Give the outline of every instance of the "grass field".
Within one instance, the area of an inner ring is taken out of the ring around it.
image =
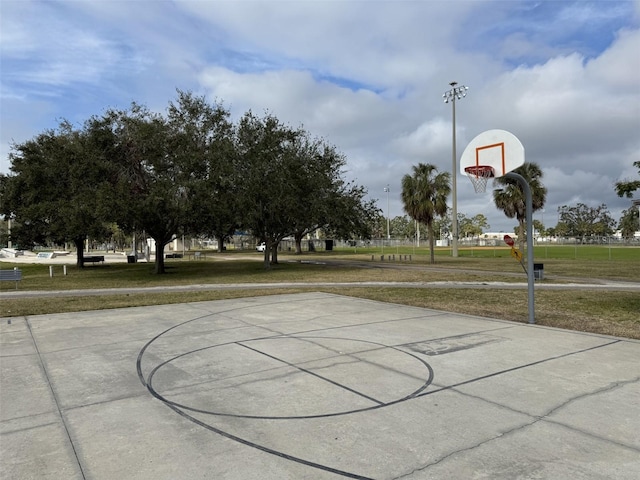
[[[534,247],[534,259],[570,259],[593,260],[640,260],[640,246],[613,246],[591,245],[543,245]],[[481,247],[459,247],[458,251],[459,257],[499,258],[510,257],[510,247],[504,246],[485,246]],[[361,248],[341,249],[342,253],[377,254],[417,254],[422,255],[429,254],[426,248],[400,247],[395,247]],[[447,247],[437,247],[434,254],[440,257],[451,257],[451,249]]]
[[[217,291],[193,291],[166,293],[122,293],[111,295],[0,299],[0,313],[2,317],[220,299],[313,290],[397,303],[523,322],[527,321],[527,289],[448,288],[358,287],[356,282],[527,282],[521,265],[511,258],[508,248],[461,249],[459,258],[452,258],[447,249],[439,250],[435,265],[428,264],[428,249],[384,250],[385,259],[380,261],[381,250],[347,249],[299,256],[280,254],[280,263],[268,271],[264,271],[260,254],[246,251],[207,255],[207,261],[167,260],[167,275],[153,275],[153,266],[145,263],[130,264],[122,263],[88,266],[81,270],[70,264],[64,277],[61,265],[54,265],[54,277],[49,277],[49,265],[0,263],[2,269],[17,267],[24,271],[19,290],[58,290],[144,287],[205,284],[309,282],[354,282],[353,287],[263,288]],[[640,295],[637,291],[557,290],[536,290],[536,324],[640,339]],[[547,252],[536,250],[535,262],[544,262],[545,279],[541,283],[594,283],[601,279],[609,281],[640,282],[640,248],[614,248],[586,246],[579,251],[584,258],[574,258],[566,247],[547,247]],[[4,292],[14,287],[10,282],[3,282],[0,286]],[[389,256],[396,255],[395,263]]]
[[[640,282],[640,247],[615,247],[583,245],[578,247],[570,246],[543,246],[534,248],[534,262],[543,263],[546,276],[553,275],[557,281],[560,277],[575,277],[583,281],[599,278],[603,279]],[[515,272],[523,272],[522,266],[510,256],[510,247],[475,247],[473,248],[459,248],[459,258],[452,258],[450,248],[435,248],[436,266],[461,269],[477,269],[486,271]],[[391,256],[396,255],[396,260],[400,261],[399,255],[411,255],[411,263],[428,264],[429,254],[426,248],[415,249],[410,247],[398,248],[387,248],[353,249],[345,249],[331,253],[339,258],[368,259],[372,257],[378,262],[383,254],[386,261]]]

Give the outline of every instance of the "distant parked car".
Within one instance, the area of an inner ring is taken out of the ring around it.
[[[266,244],[267,243],[263,242],[259,244],[258,244],[256,248],[257,251],[260,252],[264,252],[266,248]]]

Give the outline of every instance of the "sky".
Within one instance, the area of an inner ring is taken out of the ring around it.
[[[468,217],[485,214],[492,232],[511,232],[515,224],[493,205],[491,181],[485,194],[476,194],[469,180],[459,174],[459,158],[467,144],[480,133],[494,129],[508,130],[523,143],[526,161],[540,165],[548,192],[545,208],[533,214],[549,228],[558,223],[558,206],[584,204],[593,208],[605,203],[616,221],[632,202],[615,195],[615,181],[637,179],[638,171],[632,163],[640,160],[640,1],[524,0],[251,0],[94,0],[54,1],[0,0],[0,173],[9,173],[11,144],[27,141],[65,119],[79,126],[87,119],[110,108],[126,108],[134,101],[162,113],[179,89],[204,96],[212,102],[222,102],[236,120],[249,110],[260,115],[270,113],[293,127],[301,127],[335,147],[346,156],[345,178],[365,187],[387,217],[402,215],[401,178],[420,162],[435,165],[439,171],[452,171],[452,105],[442,102],[452,80],[469,88],[466,98],[456,101],[457,209]]]

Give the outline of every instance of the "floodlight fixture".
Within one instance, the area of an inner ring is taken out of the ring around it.
[[[459,100],[466,97],[469,87],[462,85],[458,86],[457,82],[450,82],[451,89],[443,94],[444,103],[455,102],[456,98]]]

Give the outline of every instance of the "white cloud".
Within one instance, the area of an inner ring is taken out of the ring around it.
[[[319,2],[288,2],[284,4],[269,2],[251,2],[249,8],[242,8],[235,4],[224,2],[203,3],[199,2],[182,2],[184,8],[206,19],[222,31],[228,44],[241,51],[258,51],[276,63],[282,62],[285,69],[297,64],[315,68],[319,73],[353,79],[358,82],[387,88],[402,83],[412,84],[425,78],[426,72],[437,70],[437,60],[451,50],[447,47],[452,33],[448,26],[455,23],[445,3],[414,2],[410,5],[404,2]],[[457,7],[461,15],[473,5],[465,3]]]
[[[367,129],[372,119],[385,113],[385,101],[368,90],[355,91],[324,81],[317,81],[309,72],[286,70],[239,74],[220,67],[212,67],[204,70],[198,79],[211,97],[223,99],[230,104],[234,114],[238,116],[250,109],[258,114],[268,111],[293,126],[304,124],[305,128],[312,132],[320,132],[332,143],[339,143],[346,147],[363,142],[378,134]]]
[[[629,201],[617,198],[612,185],[617,179],[638,174],[632,165],[640,153],[640,29],[640,2],[452,2],[378,1],[356,2],[308,0],[295,2],[250,1],[102,2],[2,1],[0,42],[2,46],[2,114],[0,171],[7,171],[8,142],[26,140],[65,117],[78,122],[109,107],[123,107],[134,100],[162,111],[178,88],[203,93],[231,108],[236,118],[250,108],[258,115],[267,110],[291,126],[300,126],[336,145],[347,157],[348,175],[367,187],[372,197],[387,200],[382,188],[391,184],[391,213],[401,215],[400,180],[418,162],[434,163],[442,172],[451,170],[451,106],[442,103],[441,96],[453,79],[470,86],[469,96],[457,103],[458,155],[477,133],[499,127],[515,133],[525,146],[527,159],[541,165],[549,191],[547,213],[579,198],[586,204],[608,204],[615,216]],[[477,196],[465,178],[458,177],[458,210],[471,216],[483,212],[494,229],[510,229],[513,223],[493,207],[489,194]],[[573,9],[571,22],[562,19]]]
[[[589,62],[587,69],[596,81],[600,81],[609,88],[611,93],[625,96],[628,91],[637,94],[640,89],[640,30],[632,30],[624,29],[619,32],[615,44],[600,56]]]
[[[427,163],[426,160],[430,155],[436,154],[451,147],[451,142],[452,128],[451,121],[444,120],[443,118],[436,118],[431,121],[421,124],[414,130],[393,140],[393,143],[396,147],[399,153],[418,162]]]

